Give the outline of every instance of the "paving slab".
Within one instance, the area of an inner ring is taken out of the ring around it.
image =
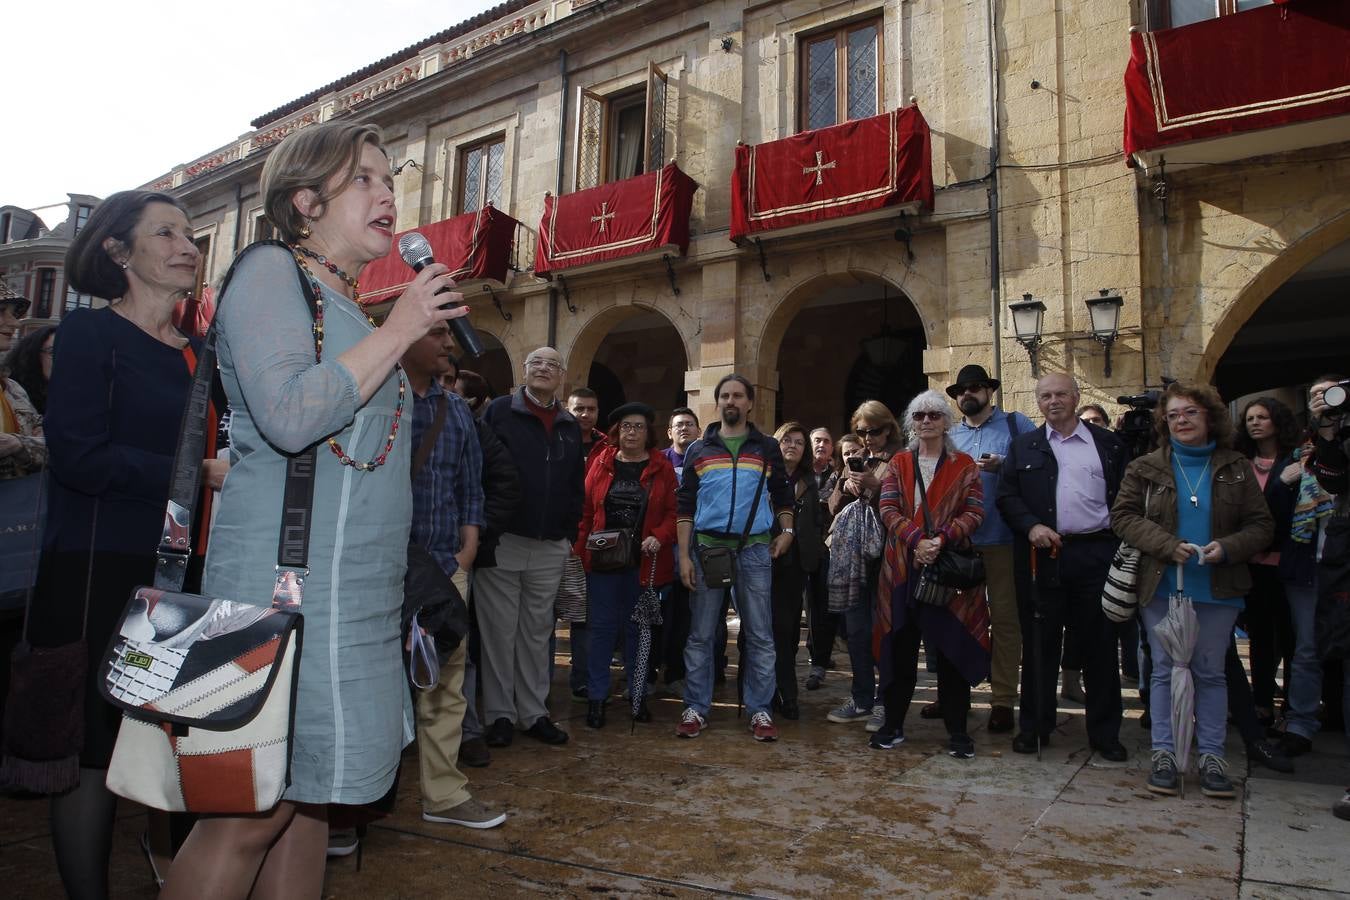
[[[1350,823],[1331,816],[1330,805],[1343,793],[1343,785],[1323,786],[1253,777],[1247,784],[1244,878],[1263,883],[1350,892]]]

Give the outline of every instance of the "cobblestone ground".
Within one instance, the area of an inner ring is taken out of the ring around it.
[[[610,704],[610,725],[600,732],[584,727],[584,705],[569,700],[565,642],[561,642],[552,713],[573,738],[563,747],[546,747],[520,735],[512,747],[494,751],[490,768],[469,770],[474,795],[512,815],[500,829],[480,831],[422,822],[417,794],[415,753],[407,753],[397,813],[371,827],[361,855],[329,862],[326,895],[334,898],[473,897],[746,896],[841,897],[895,895],[973,897],[1327,897],[1350,891],[1350,824],[1333,818],[1328,809],[1350,779],[1344,742],[1336,735],[1320,735],[1314,755],[1299,758],[1294,777],[1249,769],[1239,743],[1230,741],[1229,757],[1243,796],[1234,802],[1205,799],[1191,777],[1185,798],[1160,799],[1144,790],[1149,748],[1134,691],[1129,691],[1122,740],[1136,753],[1122,765],[1101,761],[1088,751],[1080,705],[1068,704],[1043,759],[1012,754],[1009,737],[985,734],[988,692],[977,691],[971,725],[978,756],[962,762],[946,756],[941,723],[923,720],[911,709],[906,743],[887,753],[868,750],[862,725],[827,724],[824,714],[847,693],[847,673],[831,671],[822,690],[801,693],[802,720],[778,723],[783,737],[776,744],[756,744],[736,710],[734,679],[719,689],[709,731],[693,742],[672,736],[681,703],[663,695],[653,701],[654,722],[631,729],[620,704]],[[0,894],[21,898],[59,897],[43,801],[0,800]],[[125,804],[117,825],[112,872],[115,898],[154,896],[137,842],[146,822],[143,811]],[[936,698],[931,676],[925,676],[915,705]]]

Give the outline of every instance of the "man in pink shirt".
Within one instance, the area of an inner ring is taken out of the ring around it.
[[[1018,733],[1013,742],[1015,752],[1032,753],[1047,744],[1056,722],[1056,686],[1063,635],[1066,627],[1077,637],[1084,659],[1087,731],[1091,748],[1106,760],[1123,761],[1129,756],[1119,740],[1122,705],[1115,632],[1101,610],[1100,595],[1118,540],[1110,530],[1110,512],[1128,460],[1124,444],[1115,434],[1078,419],[1079,391],[1072,377],[1057,373],[1044,376],[1037,382],[1037,404],[1045,419],[1045,426],[1015,438],[1003,463],[997,505],[1014,534],[1014,560],[1024,644]],[[1037,606],[1032,605],[1030,553],[1038,553]]]

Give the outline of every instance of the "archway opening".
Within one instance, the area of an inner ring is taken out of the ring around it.
[[[465,354],[459,357],[460,367],[481,374],[487,380],[493,397],[509,393],[518,381],[516,370],[506,350],[500,340],[488,332],[477,330],[484,349],[484,355],[476,359]]]
[[[836,435],[848,429],[851,412],[866,399],[880,400],[899,417],[911,398],[928,386],[922,363],[926,340],[922,322],[914,305],[891,285],[873,276],[852,272],[847,281],[825,280],[805,287],[806,298],[790,322],[779,345],[777,363],[779,378],[776,421],[796,420],[811,428],[826,426]]]
[[[1346,299],[1350,294],[1350,240],[1337,244],[1302,268],[1272,292],[1239,329],[1215,367],[1214,383],[1223,398],[1233,401],[1255,393],[1287,392],[1297,408],[1301,400],[1297,390],[1325,372],[1345,370],[1350,353],[1350,317],[1346,313]]]
[[[604,428],[611,411],[626,402],[637,401],[648,403],[656,410],[659,440],[663,435],[672,410],[688,403],[683,380],[688,366],[683,342],[676,328],[660,313],[637,309],[634,314],[610,327],[596,349],[588,374],[587,385],[597,392],[600,411],[599,427]]]

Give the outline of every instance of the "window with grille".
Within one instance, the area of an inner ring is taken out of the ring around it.
[[[1147,29],[1154,30],[1178,27],[1233,14],[1272,4],[1275,0],[1146,0]]]
[[[573,184],[575,191],[653,171],[665,164],[667,77],[655,64],[649,63],[645,82],[638,88],[605,95],[579,87],[574,142],[576,157]]]
[[[54,301],[56,274],[55,270],[51,268],[40,268],[38,272],[38,288],[35,309],[33,315],[37,318],[47,318],[51,316]]]
[[[64,303],[64,311],[68,313],[72,310],[82,308],[86,309],[93,308],[94,304],[94,299],[91,295],[79,293],[75,288],[68,283]]]
[[[503,135],[496,135],[482,142],[460,150],[458,205],[457,213],[474,212],[489,204],[500,209],[505,158],[505,139]]]
[[[799,58],[800,79],[799,130],[813,130],[880,113],[883,80],[881,70],[882,48],[881,33],[882,19],[874,18],[840,27],[831,31],[812,34],[801,39]]]

